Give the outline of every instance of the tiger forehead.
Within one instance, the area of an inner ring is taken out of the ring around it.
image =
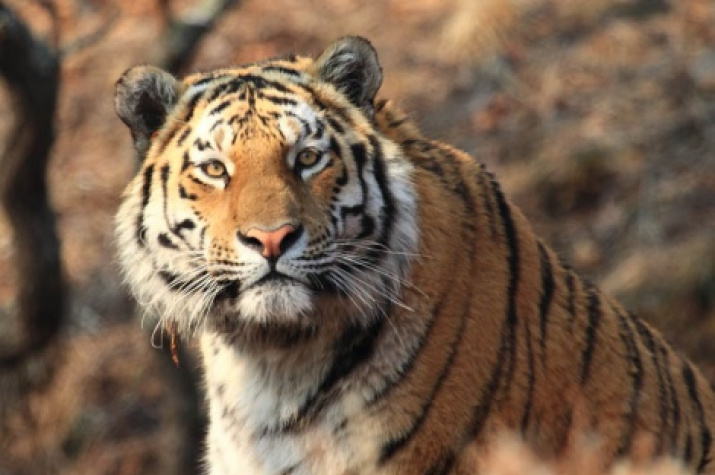
[[[307,82],[304,73],[281,66],[272,65],[235,71],[218,71],[203,79],[189,81],[190,85],[184,95],[186,103],[201,111],[191,116],[198,119],[197,131],[199,135],[215,134],[219,129],[221,138],[228,132],[235,137],[260,134],[276,136],[280,141],[289,145],[320,128],[320,112],[310,105],[313,99],[305,88],[294,88],[290,86]],[[284,80],[286,75],[292,76],[290,81]]]

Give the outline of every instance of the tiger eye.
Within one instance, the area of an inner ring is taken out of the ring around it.
[[[299,151],[297,158],[297,162],[303,167],[309,167],[313,166],[317,163],[320,158],[320,153],[316,149],[312,148],[307,148]]]
[[[227,171],[225,165],[221,162],[217,160],[212,160],[212,161],[205,163],[200,166],[203,172],[208,176],[212,178],[221,178],[226,175]]]

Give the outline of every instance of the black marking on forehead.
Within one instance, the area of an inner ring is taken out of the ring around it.
[[[212,133],[216,128],[224,123],[224,121],[223,119],[219,119],[210,127],[209,132],[210,133]]]
[[[287,105],[294,106],[298,105],[298,101],[294,99],[287,97],[279,97],[271,95],[265,94],[258,94],[258,98],[264,99],[274,104],[279,105]]]
[[[214,101],[220,97],[224,95],[228,95],[237,92],[244,84],[240,77],[238,77],[226,82],[222,83],[216,86],[215,88],[207,90],[206,92],[211,91],[210,95],[206,98],[209,103]]]
[[[192,87],[205,85],[211,82],[220,80],[231,76],[227,74],[211,74],[191,84]]]
[[[189,122],[192,118],[194,114],[196,106],[203,95],[199,93],[194,96],[188,101],[187,106],[187,111],[188,111],[184,119],[184,122]]]
[[[239,76],[240,79],[252,85],[257,89],[262,89],[271,88],[279,91],[285,93],[290,93],[294,92],[281,82],[273,80],[267,79],[261,76],[252,74],[247,74]]]
[[[179,137],[179,138],[177,142],[177,146],[182,146],[184,141],[186,140],[192,131],[192,129],[190,126],[186,126],[185,130],[182,133]]]
[[[199,151],[203,151],[206,149],[213,150],[213,148],[210,142],[208,141],[203,141],[199,138],[196,138],[193,144]]]
[[[303,75],[303,73],[297,70],[283,66],[275,65],[269,65],[262,68],[263,72],[279,72],[279,73],[298,78],[301,78]]]
[[[214,107],[210,110],[209,115],[213,115],[219,113],[225,109],[230,105],[232,101],[229,99],[223,101]]]

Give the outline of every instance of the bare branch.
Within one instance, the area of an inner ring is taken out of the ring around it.
[[[53,125],[59,85],[59,64],[57,54],[32,36],[28,29],[4,4],[0,3],[0,73],[10,90],[15,121],[0,157],[0,165],[4,171],[0,175],[0,200],[6,211],[14,232],[15,242],[15,261],[19,276],[19,288],[17,300],[18,318],[24,328],[17,347],[3,350],[0,354],[0,369],[12,369],[21,364],[28,358],[42,351],[58,332],[63,315],[63,298],[59,242],[55,229],[55,217],[49,206],[45,170],[54,137]]]
[[[239,3],[238,0],[206,0],[194,10],[183,18],[179,19],[173,18],[170,22],[159,50],[153,62],[175,74],[183,73],[186,66],[192,60],[197,48],[204,36],[212,30],[220,17]],[[165,12],[169,12],[168,2],[164,1],[162,5]]]

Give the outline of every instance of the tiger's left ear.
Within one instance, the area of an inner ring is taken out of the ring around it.
[[[315,62],[318,77],[323,81],[331,83],[355,105],[363,109],[369,117],[373,117],[374,107],[374,99],[382,81],[382,69],[378,62],[377,53],[368,40],[364,38],[355,36],[348,36],[337,40],[327,47]]]
[[[178,82],[171,74],[158,68],[150,66],[137,66],[125,72],[116,84],[115,99],[115,109],[120,118],[130,129],[139,160],[143,160],[150,145],[152,135],[158,131],[164,124],[169,113],[178,102]]]

